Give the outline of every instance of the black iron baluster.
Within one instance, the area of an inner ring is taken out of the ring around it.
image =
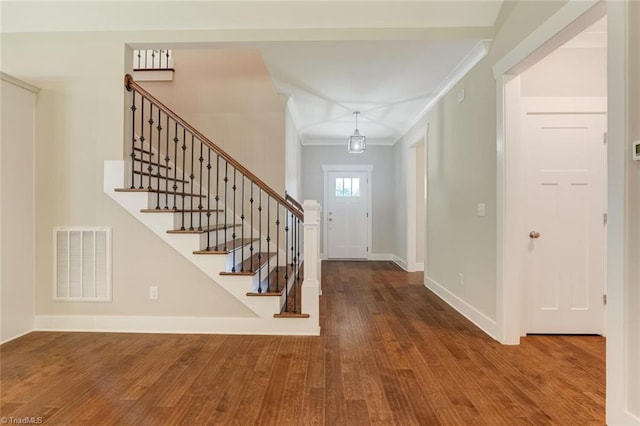
[[[137,50],[138,54],[137,52],[138,62],[137,69],[141,69],[141,59],[142,55],[141,54],[141,50]]]
[[[241,249],[242,269],[244,271],[244,253],[245,233],[244,235],[245,225],[244,221],[245,219],[245,176],[243,173],[242,177],[241,200],[241,217],[240,215],[241,223],[241,239],[240,243]]]
[[[258,243],[258,254],[257,258],[258,262],[257,267],[259,272],[258,275],[258,283],[259,281],[258,293],[262,293],[261,282],[261,274],[262,266],[261,262],[262,256],[262,209],[263,211],[262,204],[262,189],[258,188],[259,193],[258,196],[258,234],[259,238]]]
[[[182,201],[181,208],[181,230],[185,230],[185,207],[186,185],[186,176],[185,172],[186,166],[186,152],[187,148],[186,141],[186,130],[183,126],[182,151],[182,190],[181,197]]]
[[[211,199],[210,195],[211,181],[211,153],[212,149],[208,148],[207,171],[207,210],[206,214],[207,218],[207,246],[206,251],[210,250],[210,232],[211,226],[210,222],[211,212],[210,199]]]
[[[280,223],[280,203],[277,203],[276,208],[277,206],[276,213],[276,269],[276,291],[279,292],[279,273],[280,271],[279,258],[280,238],[279,240],[280,233],[279,229]]]
[[[224,204],[225,208],[224,223],[224,246],[223,250],[227,252],[227,233],[228,199],[228,180],[229,182],[228,173],[228,167],[229,163],[225,160],[225,166],[224,189]],[[234,267],[235,269],[235,264]]]
[[[135,126],[135,121],[136,103],[135,105],[136,99],[136,92],[134,89],[132,92],[132,104],[131,108],[132,114],[132,133],[131,137],[132,145],[131,156],[130,154],[131,160],[131,184],[130,188],[133,189],[135,188],[135,162],[136,156],[135,151],[136,147]]]
[[[270,266],[270,261],[271,257],[270,252],[270,243],[271,239],[270,234],[270,212],[271,196],[267,194],[267,216],[266,220],[267,226],[266,248],[267,252],[267,267],[266,271],[267,275],[267,292],[271,292],[270,271],[271,271]]]
[[[198,230],[202,232],[202,213],[203,207],[202,202],[203,176],[203,163],[204,159],[203,154],[203,142],[199,140],[200,144],[200,148],[199,167],[199,192],[200,198],[199,196],[198,211],[198,216],[199,220],[198,223]]]
[[[166,115],[166,131],[165,158],[164,157],[166,167],[165,174],[165,205],[164,210],[168,209],[169,202],[168,201],[169,192],[170,170],[169,166],[170,162],[169,151],[169,142],[170,124],[169,117],[170,116]]]
[[[301,224],[300,219],[296,217],[296,226],[297,230],[296,233],[297,237],[296,250],[296,280],[294,283],[295,287],[294,304],[294,313],[298,313],[299,298],[301,297],[300,291],[301,289],[300,282],[301,278],[300,271],[300,254],[301,240],[300,242],[301,234]]]
[[[235,269],[236,252],[235,248],[236,232],[236,214],[237,210],[236,205],[236,197],[237,183],[236,185],[237,171],[234,166],[233,173],[233,184],[232,188],[233,192],[233,219],[232,242],[232,247],[230,248],[232,251],[232,262]],[[241,271],[243,271],[243,267],[241,263]]]
[[[250,249],[250,267],[253,271],[253,254],[254,248],[253,243],[254,241],[253,236],[254,210],[254,183],[255,182],[251,181],[250,196],[250,230],[251,234],[250,238],[251,238],[250,246],[249,251]]]
[[[151,69],[155,69],[156,68],[155,63],[155,53],[156,51],[152,49],[151,52]]]
[[[151,191],[152,187],[151,181],[153,172],[153,164],[151,156],[151,152],[153,144],[153,126],[154,122],[153,117],[153,103],[150,102],[150,112],[149,110],[150,117],[148,121],[149,125],[149,139],[148,164],[147,168],[148,176],[148,184],[147,188]]]
[[[145,103],[144,101],[145,99],[142,95],[141,100],[141,134],[139,139],[140,141],[140,161],[139,170],[140,180],[139,189],[143,189],[143,179],[144,175],[143,171],[144,157],[144,143],[145,139],[144,134],[144,109]]]
[[[177,188],[178,190],[177,180],[178,148],[178,144],[179,140],[178,135],[178,124],[176,121],[174,124],[174,139],[173,137],[174,145],[174,172],[173,187],[172,185],[173,191],[173,210],[177,210]]]
[[[219,244],[219,203],[220,199],[219,192],[219,188],[220,166],[220,155],[216,154],[216,194],[215,198],[216,202],[216,221],[215,225],[216,231],[216,250],[219,250],[220,245]]]
[[[156,179],[157,183],[156,204],[156,210],[160,210],[160,181],[161,177],[160,164],[161,159],[160,157],[161,149],[160,144],[161,146],[161,133],[162,129],[161,120],[161,111],[158,107],[157,127],[156,128],[158,132],[157,141],[157,150],[156,154],[157,158],[156,165]],[[150,152],[152,151],[150,148]]]
[[[289,291],[288,289],[289,269],[288,252],[289,230],[289,218],[287,209],[285,209],[285,242],[284,240],[285,246],[285,271],[284,282],[285,304],[285,312],[288,311],[288,295]]]
[[[194,188],[194,182],[195,178],[194,171],[194,135],[190,135],[192,136],[191,141],[191,155],[190,176],[189,174],[190,182],[190,225],[189,230],[194,230],[193,223],[194,222],[193,218],[194,208],[193,203],[195,191]]]
[[[167,48],[166,53],[166,68],[169,69],[169,62],[170,56],[170,52]]]

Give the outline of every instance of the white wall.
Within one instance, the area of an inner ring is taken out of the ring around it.
[[[544,97],[570,97],[574,96],[593,97],[607,97],[607,50],[603,48],[560,48],[555,51],[521,74],[521,95],[525,97],[531,96]]]
[[[302,152],[301,145],[301,141],[294,122],[291,112],[291,106],[292,98],[288,98],[286,105],[285,130],[285,189],[287,193],[300,202],[302,202],[301,193],[301,156]]]
[[[346,139],[344,146],[302,146],[302,199],[317,199],[324,206],[324,185],[322,165],[335,164],[343,165],[356,164],[369,164],[373,165],[371,188],[372,206],[373,213],[372,222],[372,245],[370,252],[373,256],[395,254],[393,244],[395,230],[393,224],[394,211],[398,209],[391,201],[400,189],[395,185],[393,163],[391,159],[393,155],[393,148],[389,146],[368,146],[365,152],[361,154],[347,154]],[[321,245],[321,252],[324,253],[324,247]]]
[[[161,241],[103,193],[103,161],[123,158],[125,99],[123,79],[125,71],[125,44],[140,35],[105,32],[63,33],[3,34],[2,39],[3,69],[41,88],[36,108],[35,189],[37,203],[36,218],[36,315],[115,315],[225,317],[252,317],[251,311]],[[111,226],[113,230],[113,302],[61,302],[52,300],[53,270],[53,251],[52,230],[53,226]],[[149,301],[149,288],[152,284],[159,287],[159,301]]]
[[[0,330],[0,343],[10,340],[32,330],[34,326],[34,301],[35,239],[34,158],[34,142],[36,89],[0,73],[0,115],[1,129],[0,152],[0,193],[2,202],[0,206],[0,303],[1,307]]]
[[[145,82],[139,83],[147,90],[278,192],[284,194],[285,183],[285,106],[276,91],[260,54],[256,49],[224,48],[191,50],[173,49],[174,65],[176,69],[173,80],[165,82]]]
[[[487,55],[458,83],[400,140],[395,157],[395,170],[402,170],[406,162],[406,150],[417,133],[428,126],[429,132],[427,146],[427,221],[426,225],[427,243],[425,267],[426,284],[492,335],[497,336],[495,325],[496,316],[497,280],[496,205],[496,82],[492,73],[492,66],[531,32],[562,6],[564,2],[505,2],[497,19],[495,38]],[[486,217],[477,217],[477,203],[486,203]],[[396,244],[397,250],[406,245],[401,229],[396,229],[399,240]],[[458,92],[465,89],[465,102],[457,103]],[[464,283],[460,284],[459,273],[464,274]],[[403,225],[396,220],[397,227]],[[403,200],[396,200],[401,206]]]
[[[425,260],[426,234],[426,149],[425,142],[420,142],[415,146],[416,162],[416,186],[415,190],[416,220],[416,263],[423,264]]]

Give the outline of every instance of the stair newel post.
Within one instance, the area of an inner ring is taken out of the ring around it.
[[[186,152],[187,148],[186,141],[186,130],[183,126],[182,144],[181,149],[182,147],[182,192],[181,197],[182,201],[181,216],[181,230],[185,230],[185,211],[186,205],[185,207],[186,184]]]
[[[149,118],[148,122],[149,126],[149,146],[147,167],[148,177],[148,183],[147,187],[150,191],[152,189],[152,185],[153,165],[151,152],[153,145],[153,126],[154,122],[153,117],[153,104],[154,103],[150,102],[149,113]],[[144,150],[143,152],[143,159],[144,157]]]
[[[202,201],[203,179],[203,164],[204,160],[203,153],[203,142],[199,140],[200,144],[200,154],[198,159],[199,163],[199,194],[200,196],[198,202],[198,230],[202,232],[202,214],[203,206]]]
[[[270,266],[270,258],[271,260],[270,251],[270,243],[271,239],[270,234],[270,223],[271,221],[270,212],[271,196],[267,195],[267,217],[266,221],[267,225],[267,235],[266,239],[267,245],[266,243],[267,257],[267,292],[271,291],[270,272],[271,271]]]
[[[216,214],[215,212],[216,218],[215,223],[216,231],[215,236],[216,234],[216,250],[219,250],[219,232],[217,231],[219,223],[219,203],[220,199],[219,192],[220,168],[220,155],[216,154],[216,190],[215,194],[216,208]]]
[[[165,155],[164,159],[166,168],[165,169],[165,210],[169,208],[168,205],[169,204],[168,200],[169,190],[170,172],[169,163],[170,165],[169,148],[170,121],[168,115],[166,115],[166,131],[165,129],[166,136],[165,151]]]
[[[161,111],[158,107],[157,124],[156,128],[158,133],[157,138],[157,150],[156,154],[157,158],[156,165],[156,181],[157,185],[156,204],[156,210],[160,210],[160,191],[161,187],[160,183],[161,177],[160,165],[161,159],[161,133],[162,129],[161,120]],[[152,151],[150,146],[150,156],[152,155],[151,152]]]
[[[141,125],[140,146],[140,155],[141,159],[139,169],[140,181],[139,185],[139,189],[143,189],[144,185],[143,186],[144,171],[143,173],[144,155],[144,143],[145,139],[144,134],[144,111],[145,101],[144,103],[145,98],[141,96]]]
[[[132,114],[132,132],[131,136],[132,146],[130,157],[131,157],[131,184],[130,188],[133,189],[135,188],[135,173],[134,166],[136,157],[135,150],[136,146],[135,127],[135,123],[136,101],[136,94],[135,90],[131,90],[132,92],[132,104],[131,108]]]
[[[279,263],[280,233],[280,203],[276,203],[276,222],[275,220],[276,228],[276,278],[276,291],[279,292],[279,277],[280,267]]]
[[[210,244],[210,234],[209,230],[211,225],[210,221],[211,215],[211,208],[210,204],[211,196],[210,198],[211,182],[211,153],[212,149],[208,148],[207,153],[207,195],[206,193],[207,199],[207,210],[206,214],[207,218],[207,234],[206,232],[207,237],[207,241],[206,250],[210,250],[211,245]]]
[[[173,140],[174,144],[174,166],[177,165],[178,159],[177,155],[178,153],[178,144],[179,140],[178,135],[178,124],[179,123],[175,122],[174,129],[174,136]],[[178,187],[177,182],[177,167],[174,167],[174,175],[172,188],[174,197],[173,198],[173,210],[177,210],[177,191]]]
[[[190,158],[191,156],[190,172],[189,176],[190,180],[190,213],[189,211],[190,217],[190,223],[189,230],[194,230],[194,225],[193,227],[194,221],[193,216],[194,210],[193,201],[195,192],[194,188],[195,178],[194,170],[195,172],[194,159],[194,154],[195,148],[194,143],[195,143],[194,139],[194,135],[192,133],[191,137],[191,141]]]
[[[258,234],[259,238],[258,243],[258,260],[257,258],[258,263],[257,268],[258,266],[258,281],[259,285],[258,289],[258,293],[262,293],[261,282],[262,282],[261,277],[261,273],[262,243],[262,209],[263,211],[262,202],[262,188],[258,188],[258,198],[259,196],[258,205]]]
[[[223,250],[227,252],[227,230],[228,220],[227,216],[228,208],[228,184],[229,180],[228,173],[228,169],[229,163],[225,159],[225,165],[224,188],[224,204],[225,208],[224,221],[224,246]]]
[[[233,184],[232,188],[233,194],[232,196],[233,200],[233,225],[232,236],[233,246],[231,247],[232,251],[232,259],[234,267],[235,268],[236,253],[235,248],[236,230],[235,225],[236,227],[236,213],[237,209],[236,204],[237,182],[237,171],[234,166],[233,173]],[[242,265],[241,268],[242,270]]]

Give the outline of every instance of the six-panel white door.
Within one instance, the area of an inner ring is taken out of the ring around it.
[[[332,259],[366,259],[368,255],[368,207],[369,187],[367,179],[368,173],[364,171],[329,171],[327,177],[328,181],[327,196],[327,258]]]
[[[604,242],[605,180],[606,146],[603,139],[606,131],[606,116],[602,113],[555,113],[525,112],[523,122],[523,136],[527,174],[525,207],[528,214],[526,221],[528,228],[522,238],[528,245],[528,254],[525,260],[526,328],[527,333],[603,334],[604,328]]]

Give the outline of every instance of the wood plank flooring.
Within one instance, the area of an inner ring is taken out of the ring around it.
[[[226,425],[437,425],[604,424],[605,376],[605,340],[598,336],[537,336],[524,338],[520,346],[503,346],[492,340],[422,286],[422,274],[407,274],[389,262],[323,262],[322,337],[129,334],[36,332],[0,346],[1,377],[0,416],[17,419],[36,416],[53,425],[73,424],[90,425],[113,424],[136,425],[203,424]]]

